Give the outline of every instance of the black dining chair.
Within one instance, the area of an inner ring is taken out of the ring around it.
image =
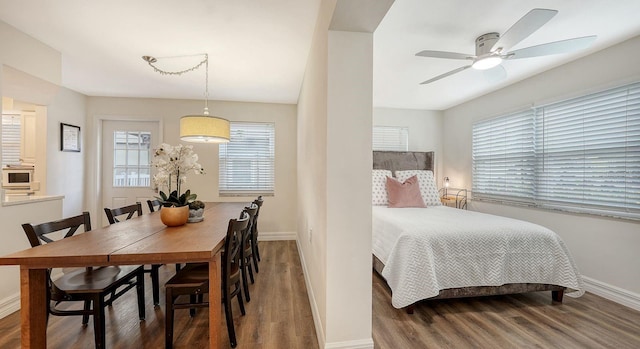
[[[132,288],[136,288],[137,293],[138,311],[140,320],[144,320],[145,316],[144,283],[144,275],[142,266],[103,266],[85,268],[73,270],[54,280],[51,277],[51,269],[47,270],[48,283],[46,299],[47,315],[66,316],[82,315],[82,324],[87,325],[89,316],[93,316],[95,344],[95,348],[105,348],[105,307],[110,305],[119,297]],[[89,213],[85,212],[80,215],[59,220],[35,225],[28,223],[22,225],[32,247],[37,247],[44,243],[56,243],[52,235],[59,236],[62,234],[52,234],[66,231],[62,238],[72,237],[82,226],[85,232],[92,230]],[[61,302],[84,302],[84,309],[70,310],[57,308]]]
[[[175,309],[190,309],[208,307],[209,303],[203,300],[203,295],[209,292],[209,280],[208,263],[193,263],[185,266],[165,284],[166,309],[165,320],[165,349],[173,348],[173,326]],[[241,314],[245,316],[245,311],[242,294],[240,265],[242,252],[242,236],[247,233],[249,222],[249,216],[244,210],[239,219],[231,219],[229,222],[222,255],[222,283],[222,300],[225,310],[227,328],[231,347],[236,347],[237,344],[233,319],[231,301],[236,296],[240,308]],[[178,302],[180,295],[189,295],[189,302]],[[195,312],[191,312],[192,317]]]
[[[132,218],[136,214],[141,217],[142,213],[142,206],[140,202],[136,202],[135,204],[113,209],[108,208],[104,208],[105,213],[110,224],[114,224],[120,222],[121,219],[127,220]],[[159,269],[161,265],[155,264],[149,268],[144,270],[145,273],[149,273],[152,281],[152,292],[154,305],[159,305]]]
[[[257,205],[258,209],[254,218],[254,222],[253,222],[251,235],[252,257],[256,273],[260,272],[259,271],[258,263],[261,259],[260,258],[258,239],[258,219],[262,205],[263,205],[263,200],[262,196],[258,196],[258,198],[252,202]]]
[[[154,212],[157,210],[159,211],[162,207],[162,206],[161,202],[157,199],[153,200],[147,200],[147,202],[150,212]]]
[[[259,207],[253,202],[249,207],[245,207],[244,211],[249,215],[249,224],[245,233],[242,237],[242,244],[243,248],[241,252],[240,264],[244,293],[246,302],[250,302],[250,295],[248,285],[247,274],[249,275],[252,285],[255,281],[252,269],[253,253],[252,241],[251,243],[253,225],[255,222],[255,218]]]

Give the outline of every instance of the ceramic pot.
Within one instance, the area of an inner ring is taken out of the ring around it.
[[[204,209],[202,208],[200,208],[196,210],[191,209],[189,210],[189,214],[188,223],[192,223],[201,222],[203,219],[203,215]]]
[[[189,206],[182,206],[180,207],[163,207],[160,211],[160,218],[163,224],[171,227],[176,226],[185,225],[189,217]]]

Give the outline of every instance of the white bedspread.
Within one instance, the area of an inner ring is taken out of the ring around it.
[[[535,224],[518,220],[443,206],[423,208],[389,208],[382,206],[373,206],[373,254],[385,264],[382,274],[392,290],[392,305],[397,308],[408,306],[420,300],[436,296],[443,289],[476,286],[498,286],[509,283],[539,283],[565,286],[569,295],[578,297],[584,293],[581,277],[574,262],[561,238],[551,230]]]

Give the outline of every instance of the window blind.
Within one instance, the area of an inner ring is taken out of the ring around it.
[[[534,113],[532,109],[522,111],[473,124],[472,155],[473,189],[474,197],[481,198],[509,198],[519,201],[531,202],[533,197],[535,180],[534,121]]]
[[[520,201],[540,207],[638,219],[640,215],[640,83],[632,84],[595,93],[480,122],[473,125],[473,185],[474,197],[510,201]]]
[[[536,108],[536,132],[539,142],[537,197],[539,204],[543,206],[559,206],[579,207],[582,211],[599,210],[609,210],[640,213],[640,83],[638,83]]]
[[[230,122],[230,142],[219,145],[219,195],[224,196],[269,195],[274,194],[275,168],[275,123],[262,123]]]
[[[408,151],[408,127],[384,126],[373,126],[372,147],[373,150],[390,151]]]
[[[20,157],[21,137],[21,116],[17,114],[3,114],[2,117],[2,168],[9,164],[15,165],[21,163]]]

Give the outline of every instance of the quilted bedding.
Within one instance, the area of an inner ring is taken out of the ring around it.
[[[392,290],[392,305],[397,308],[403,308],[423,299],[437,296],[440,290],[444,289],[477,286],[498,286],[510,283],[537,283],[557,285],[567,287],[567,295],[577,297],[584,293],[582,279],[574,262],[561,238],[551,230],[535,224],[514,219],[442,206],[423,208],[389,208],[382,206],[373,206],[373,254],[385,264],[382,274]]]

